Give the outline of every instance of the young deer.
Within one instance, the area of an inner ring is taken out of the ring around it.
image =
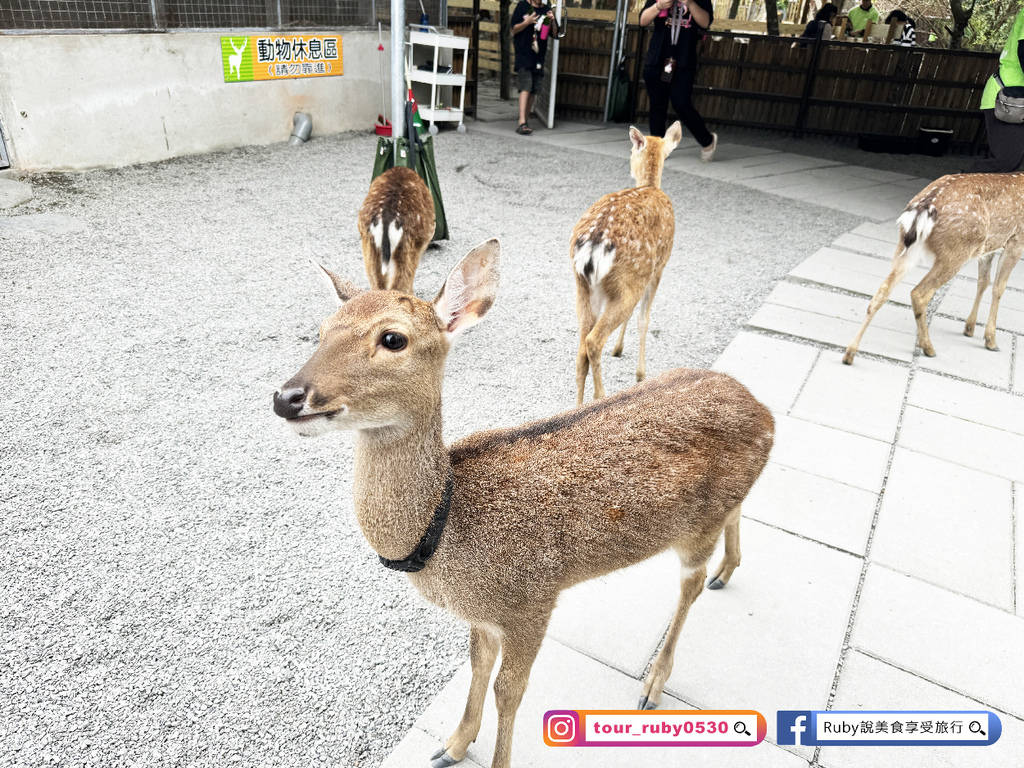
[[[601,197],[583,216],[573,230],[570,246],[570,256],[574,267],[577,291],[577,312],[580,334],[576,371],[577,406],[583,403],[588,368],[593,374],[594,400],[605,396],[600,369],[602,350],[609,336],[621,325],[621,333],[612,354],[617,357],[622,353],[626,325],[638,303],[642,301],[637,317],[639,356],[636,379],[641,382],[645,377],[645,345],[652,303],[673,245],[675,219],[671,202],[660,186],[664,161],[681,140],[681,127],[678,121],[669,128],[664,139],[643,134],[633,126],[629,131],[632,144],[630,169],[637,186]]]
[[[894,287],[900,283],[908,269],[920,261],[931,260],[931,269],[911,292],[919,344],[925,355],[932,357],[936,354],[930,340],[927,324],[927,308],[936,291],[954,277],[969,259],[979,259],[977,291],[973,307],[965,323],[964,335],[973,336],[981,299],[991,280],[991,265],[996,251],[1002,249],[992,287],[992,298],[984,337],[986,349],[997,351],[996,324],[999,303],[1013,269],[1024,251],[1024,173],[947,175],[930,184],[912,200],[899,218],[899,242],[893,257],[891,271],[870,302],[864,322],[845,352],[843,363],[851,364],[864,334],[875,313],[887,300]]]
[[[421,257],[433,237],[435,226],[435,212],[433,199],[427,186],[415,171],[404,167],[392,167],[373,181],[358,216],[358,228],[362,242],[365,269],[371,288],[379,290],[396,290],[411,295],[413,288],[413,279]]]
[[[503,660],[494,687],[499,720],[492,768],[509,768],[514,717],[560,590],[674,548],[683,566],[681,595],[663,647],[644,686],[639,708],[656,708],[672,668],[675,644],[689,607],[703,589],[707,563],[724,529],[726,554],[709,581],[710,588],[724,587],[740,560],[739,535],[740,505],[765,464],[773,441],[773,416],[741,385],[723,373],[679,368],[596,403],[519,427],[478,432],[447,448],[442,440],[441,392],[445,361],[452,339],[481,319],[496,300],[499,244],[493,239],[475,248],[453,269],[433,303],[395,292],[359,292],[349,283],[323,269],[341,306],[321,327],[321,343],[306,364],[274,395],[274,409],[299,435],[314,436],[334,430],[355,430],[354,507],[362,532],[386,566],[405,571],[423,596],[469,623],[472,680],[464,717],[441,751],[432,756],[434,768],[444,768],[462,759],[479,731],[488,680],[500,648]]]

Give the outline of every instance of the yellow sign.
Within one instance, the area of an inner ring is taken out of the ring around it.
[[[225,82],[250,82],[256,80],[269,80],[343,75],[342,39],[340,34],[318,34],[314,35],[274,35],[221,38],[222,58]]]

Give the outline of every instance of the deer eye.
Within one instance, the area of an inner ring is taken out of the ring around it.
[[[390,332],[390,331],[383,334],[380,342],[385,348],[394,351],[402,350],[407,344],[407,340],[405,336],[396,332]]]

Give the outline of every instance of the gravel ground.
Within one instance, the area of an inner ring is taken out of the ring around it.
[[[467,655],[466,628],[417,597],[403,577],[380,567],[354,522],[351,506],[351,439],[347,434],[305,441],[290,434],[271,411],[271,395],[309,356],[330,303],[306,261],[310,256],[365,283],[354,219],[369,182],[375,137],[352,133],[293,147],[250,148],[116,170],[30,177],[37,198],[9,215],[55,211],[86,222],[84,233],[0,238],[0,371],[8,393],[0,419],[0,765],[35,766],[252,766],[378,765]],[[572,407],[577,330],[567,246],[572,224],[599,195],[629,185],[626,145],[621,162],[574,151],[501,141],[469,130],[440,136],[437,155],[453,240],[428,250],[417,276],[417,292],[432,297],[453,263],[479,241],[497,235],[503,242],[503,282],[495,310],[451,352],[446,383],[446,431],[450,439],[484,427],[510,425]],[[708,366],[791,266],[859,222],[852,217],[707,179],[670,172],[663,184],[677,210],[677,243],[653,308],[648,354],[649,375],[680,365]],[[623,359],[605,358],[605,387],[614,392],[632,383],[637,339],[631,326]]]

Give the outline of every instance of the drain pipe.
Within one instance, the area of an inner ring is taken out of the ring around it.
[[[288,141],[290,145],[299,145],[307,142],[311,134],[312,128],[312,121],[310,116],[302,112],[298,112],[294,114],[293,130]]]

